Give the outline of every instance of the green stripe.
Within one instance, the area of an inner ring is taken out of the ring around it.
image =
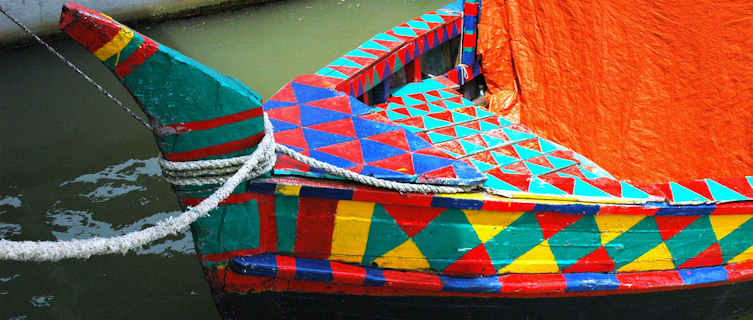
[[[209,216],[203,217],[199,219],[191,225],[194,240],[197,251],[202,254],[215,254],[237,250],[253,248],[259,248],[260,228],[260,221],[258,207],[256,199],[242,204],[223,205],[211,211]]]
[[[297,218],[299,207],[299,197],[287,196],[277,196],[275,199],[275,205],[274,210],[276,219],[278,246],[277,248],[278,252],[293,252],[296,238]]]
[[[263,119],[261,116],[221,126],[205,130],[188,131],[180,134],[164,136],[160,140],[161,150],[167,153],[174,153],[185,152],[207,147],[218,145],[247,138],[260,133],[264,130],[263,125]]]
[[[118,53],[103,62],[105,65],[113,69],[119,64],[123,62],[135,52],[144,41],[143,37],[134,31],[134,35],[130,42]]]

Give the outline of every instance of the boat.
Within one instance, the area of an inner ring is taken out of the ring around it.
[[[202,172],[209,182],[187,183],[188,176],[171,168],[174,163],[237,158],[254,154],[265,137],[265,113],[275,141],[312,162],[279,151],[272,170],[235,188],[212,212],[191,224],[198,259],[220,314],[226,318],[278,317],[395,318],[458,317],[487,318],[594,317],[598,316],[660,318],[670,316],[691,318],[726,317],[751,310],[753,283],[753,176],[646,184],[617,179],[586,157],[535,133],[525,125],[490,111],[484,106],[485,68],[478,58],[476,37],[481,1],[460,0],[379,34],[314,73],[295,77],[266,101],[243,83],[219,73],[99,13],[73,3],[64,4],[59,27],[94,54],[121,80],[147,115],[164,162],[163,175],[171,182],[182,209],[192,208],[211,195],[239,165]],[[342,174],[345,170],[384,184],[376,186]]]

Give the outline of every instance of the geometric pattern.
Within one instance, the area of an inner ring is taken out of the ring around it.
[[[330,89],[316,87],[293,81],[285,86],[268,100],[263,107],[274,127],[276,141],[318,160],[362,174],[395,181],[458,185],[476,185],[484,182],[486,177],[469,164],[455,159],[404,128],[372,116],[363,116],[372,109],[353,97]],[[280,156],[275,167],[275,174],[293,174],[306,176],[335,178],[322,171],[312,169],[285,156]]]

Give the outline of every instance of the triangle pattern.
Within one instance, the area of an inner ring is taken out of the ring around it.
[[[656,270],[669,270],[675,268],[672,257],[668,248],[664,242],[661,243],[631,262],[618,269],[618,272],[634,272]]]
[[[491,262],[491,259],[483,244],[480,244],[468,252],[452,264],[446,267],[442,272],[449,275],[469,276],[488,275],[493,275],[497,272]]]
[[[670,239],[697,220],[701,216],[655,216],[656,223],[660,234],[663,240],[666,241]]]
[[[494,237],[519,218],[524,213],[522,212],[483,211],[481,210],[463,210],[467,219],[471,224],[479,239],[483,244]]]
[[[416,270],[425,270],[430,268],[430,265],[427,259],[412,240],[408,239],[403,243],[381,256],[372,261],[381,268],[403,269]]]
[[[514,260],[513,262],[499,270],[498,273],[556,273],[560,272],[559,267],[551,250],[548,243],[545,239],[544,241]]]
[[[712,266],[722,265],[724,262],[722,254],[721,248],[718,243],[714,243],[696,256],[684,262],[682,265],[678,266],[679,269]]]
[[[417,210],[415,207],[411,207],[399,205],[384,205],[384,210],[394,219],[397,224],[409,237],[413,237],[424,229],[426,225],[440,215],[446,209],[442,208],[423,207]]]
[[[571,225],[583,217],[583,215],[573,214],[565,214],[549,212],[537,212],[536,215],[537,220],[539,223],[544,239],[548,239],[562,230]]]
[[[590,272],[610,272],[614,270],[615,266],[614,261],[610,258],[606,249],[602,246],[596,250],[580,259],[574,264],[563,270],[563,272],[567,273]]]
[[[368,266],[376,259],[407,241],[409,238],[398,225],[395,220],[385,210],[383,206],[376,204],[372,215],[368,240],[361,264]]]

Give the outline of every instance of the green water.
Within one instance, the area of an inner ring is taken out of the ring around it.
[[[152,135],[38,45],[28,48],[0,51],[0,212],[0,238],[16,240],[50,240],[112,236],[146,227],[177,212],[177,202],[168,185],[160,180]],[[423,13],[444,6],[449,0],[319,0],[281,2],[203,17],[172,21],[157,25],[136,27],[143,33],[245,83],[266,98],[294,76],[312,73],[373,35]],[[190,234],[184,233],[127,254],[55,263],[0,263],[0,319],[194,319],[217,318],[216,312],[193,251]],[[129,105],[135,105],[127,93],[96,59],[72,41],[56,41],[53,45]]]

